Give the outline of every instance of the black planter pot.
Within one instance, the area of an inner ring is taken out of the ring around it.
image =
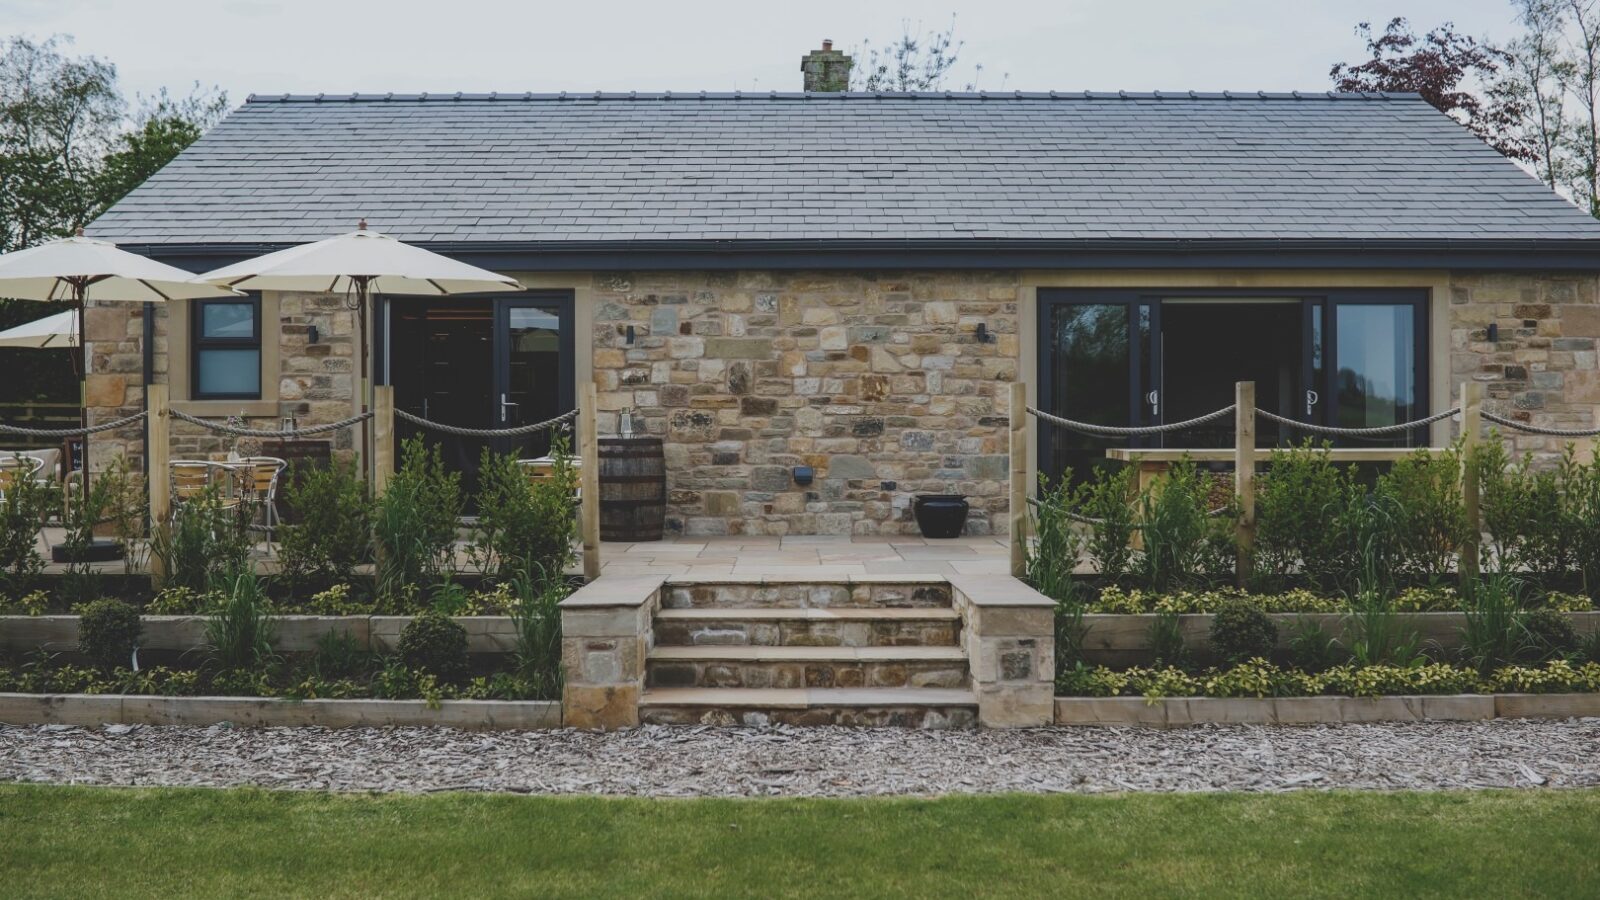
[[[913,513],[922,535],[927,538],[955,538],[961,535],[969,510],[969,505],[963,494],[925,494],[915,496],[913,504]]]

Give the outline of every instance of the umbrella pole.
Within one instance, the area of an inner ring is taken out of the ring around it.
[[[368,284],[366,278],[358,278],[356,282],[358,302],[357,308],[360,349],[358,388],[360,395],[360,412],[363,416],[369,411],[369,396],[370,386],[368,358],[368,337],[367,318]],[[368,480],[368,484],[372,484],[373,472],[370,441],[371,421],[364,419],[361,424],[361,454],[363,470]]]
[[[85,297],[86,287],[82,282],[74,284],[78,337],[80,404],[80,425],[86,429],[89,424],[87,400],[87,379],[89,364],[85,326]],[[81,441],[82,463],[82,488],[86,502],[89,488],[89,434],[84,434]]]

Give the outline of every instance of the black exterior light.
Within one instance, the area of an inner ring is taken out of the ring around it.
[[[988,343],[994,340],[994,336],[989,331],[985,322],[978,322],[976,329],[976,339],[981,343]]]
[[[1492,323],[1488,325],[1487,332],[1487,340],[1490,342],[1498,342],[1498,323]]]
[[[814,471],[812,467],[808,466],[796,466],[793,470],[793,478],[795,483],[800,486],[807,486],[813,483],[814,477]]]
[[[634,325],[630,324],[626,326],[625,333],[625,344],[628,346],[633,346],[635,342],[635,330]]]

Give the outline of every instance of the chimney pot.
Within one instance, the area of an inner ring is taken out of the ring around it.
[[[825,39],[822,41],[822,45],[821,49],[826,52],[827,51],[831,51],[832,47],[832,43],[831,39]]]

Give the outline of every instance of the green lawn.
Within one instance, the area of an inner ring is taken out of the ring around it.
[[[1215,895],[1238,896],[1594,896],[1600,886],[1600,791],[1532,791],[1434,794],[1146,795],[1110,797],[1020,796],[858,801],[736,800],[659,801],[464,795],[336,795],[284,792],[0,786],[0,892],[9,897],[168,896],[774,896]]]

